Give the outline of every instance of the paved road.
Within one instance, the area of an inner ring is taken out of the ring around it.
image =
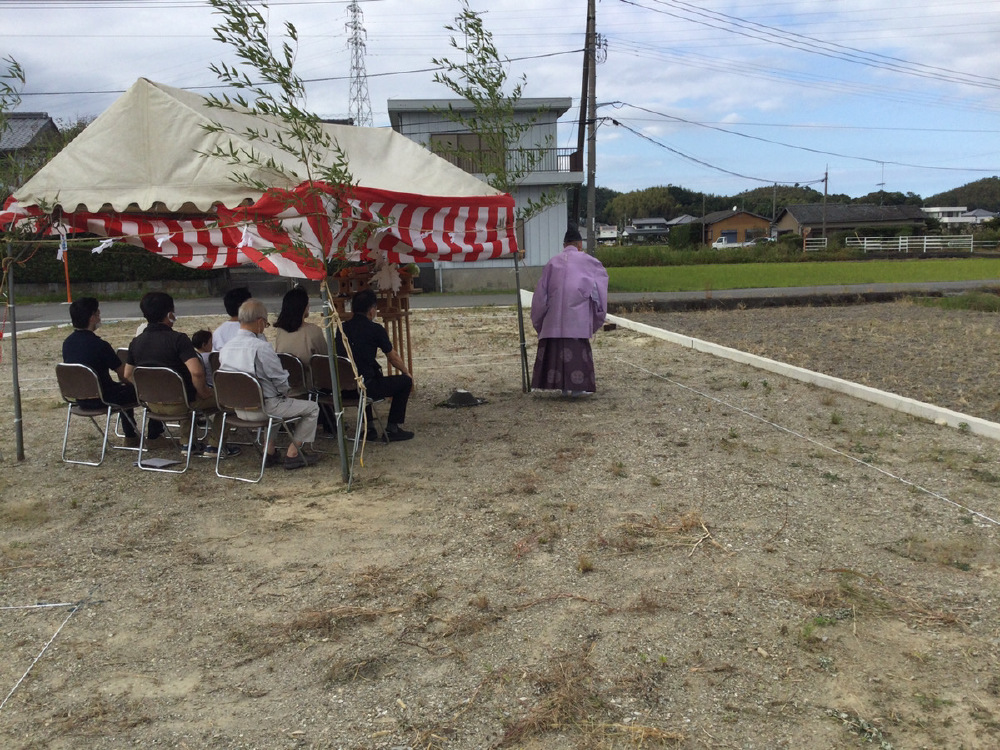
[[[986,286],[1000,286],[1000,279],[957,282],[933,282],[913,284],[875,284],[805,287],[747,289],[678,292],[640,293],[613,293],[608,296],[611,303],[645,303],[696,302],[708,299],[742,301],[761,300],[771,298],[838,295],[896,294],[918,292],[933,292],[953,294]],[[461,295],[449,294],[422,294],[411,297],[411,308],[416,309],[514,305],[514,293],[501,294],[494,293]],[[64,303],[17,304],[16,309],[18,331],[24,332],[53,325],[68,324],[68,305]],[[190,300],[182,299],[176,302],[178,316],[225,315],[221,300],[216,298]],[[137,301],[101,301],[101,308],[104,321],[141,319]],[[264,297],[265,302],[274,314],[280,309],[280,297]]]

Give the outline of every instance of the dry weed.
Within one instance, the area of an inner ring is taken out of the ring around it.
[[[519,746],[531,737],[585,723],[590,720],[594,713],[605,706],[598,687],[599,678],[590,662],[588,652],[574,655],[562,656],[552,660],[544,672],[536,673],[531,678],[540,697],[528,710],[526,714],[508,727],[496,746],[501,747]]]
[[[360,679],[376,679],[384,660],[376,657],[355,658],[339,658],[331,661],[326,671],[324,681],[328,685],[354,682]]]
[[[375,610],[361,607],[343,606],[326,610],[318,611],[314,610],[303,612],[289,622],[276,627],[288,634],[293,635],[300,632],[314,632],[326,637],[331,637],[341,623],[349,621],[371,621],[382,615],[396,612],[400,610]]]
[[[25,528],[33,528],[46,524],[52,517],[47,504],[43,501],[37,500],[30,501],[19,501],[7,502],[0,506],[0,524],[4,525],[19,526]]]

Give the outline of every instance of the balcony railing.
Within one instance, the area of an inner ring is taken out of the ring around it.
[[[510,171],[548,172],[569,173],[583,171],[582,155],[573,148],[544,148],[540,149],[525,149],[509,152],[507,166]],[[484,171],[480,160],[475,153],[454,154],[445,152],[438,154],[457,167],[471,173],[480,173]]]

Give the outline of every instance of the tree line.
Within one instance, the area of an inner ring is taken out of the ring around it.
[[[641,218],[663,218],[669,220],[686,214],[699,217],[712,212],[735,208],[771,219],[776,218],[786,206],[798,204],[815,204],[823,201],[823,193],[811,187],[780,185],[759,187],[730,196],[707,194],[673,185],[646,188],[622,193],[606,188],[596,187],[596,216],[599,223],[623,226],[631,220]],[[845,194],[829,194],[826,199],[828,203],[843,204],[936,206],[965,206],[970,209],[978,208],[995,212],[1000,211],[1000,177],[994,176],[975,181],[954,189],[924,198],[913,192],[876,191],[863,196],[853,198]]]

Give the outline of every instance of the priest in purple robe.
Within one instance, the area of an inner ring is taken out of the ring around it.
[[[564,238],[564,249],[546,264],[535,290],[531,308],[531,320],[539,338],[531,385],[532,389],[557,390],[566,396],[592,395],[597,388],[590,339],[604,323],[607,311],[608,274],[600,261],[583,251],[583,240],[577,228],[570,225]]]

